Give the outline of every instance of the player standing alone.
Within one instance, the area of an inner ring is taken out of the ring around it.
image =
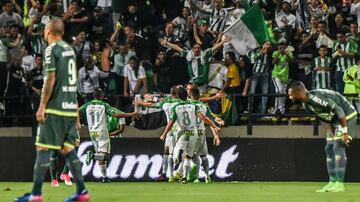
[[[70,169],[76,183],[77,190],[75,194],[64,200],[67,201],[89,201],[89,196],[84,184],[84,180],[81,171],[81,163],[78,158],[74,149],[76,145],[77,131],[79,124],[77,109],[78,109],[77,96],[77,78],[76,57],[74,51],[71,46],[62,40],[62,36],[64,32],[64,24],[60,19],[50,20],[45,29],[44,36],[49,45],[46,49],[45,53],[44,68],[45,73],[44,82],[41,95],[40,105],[36,114],[36,118],[39,123],[38,131],[35,145],[37,146],[36,158],[34,167],[33,184],[32,192],[14,200],[17,201],[42,201],[42,186],[45,175],[49,166],[50,154],[49,149],[59,150],[65,156],[66,162]]]
[[[335,91],[322,89],[316,90],[312,90],[309,93],[302,82],[297,81],[293,83],[289,89],[289,96],[292,101],[301,101],[305,109],[315,114],[326,128],[327,132],[327,143],[325,147],[327,167],[330,181],[326,186],[316,192],[344,192],[344,181],[347,159],[345,149],[351,140],[351,135],[353,135],[355,131],[356,117],[357,113],[354,107],[347,101],[345,97]]]
[[[94,93],[94,100],[90,101],[83,105],[80,109],[80,113],[86,112],[88,127],[91,140],[95,149],[95,153],[94,155],[90,149],[87,153],[86,165],[90,165],[91,159],[97,160],[103,177],[102,182],[105,183],[109,183],[111,182],[107,175],[107,170],[106,165],[110,155],[110,140],[109,136],[107,123],[108,119],[108,115],[118,118],[133,117],[137,118],[140,114],[136,112],[128,113],[123,113],[113,109],[110,105],[102,101],[104,97],[103,91],[100,89],[96,89]]]

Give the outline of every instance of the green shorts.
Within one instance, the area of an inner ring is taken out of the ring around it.
[[[65,146],[71,148],[75,148],[77,140],[79,136],[76,127],[76,117],[66,117],[49,114],[46,115],[46,120],[44,124],[39,124],[37,134],[35,145],[37,146],[44,147],[50,149],[61,150]]]

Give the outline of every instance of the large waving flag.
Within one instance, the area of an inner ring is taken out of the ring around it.
[[[270,40],[268,29],[265,22],[264,17],[259,5],[257,4],[248,10],[241,18],[237,20],[229,27],[224,31],[224,35],[231,37],[232,39],[230,42],[236,50],[238,52],[242,55],[246,55],[250,51],[260,46],[264,42]]]

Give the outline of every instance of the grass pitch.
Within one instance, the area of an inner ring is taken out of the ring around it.
[[[325,185],[325,183],[291,182],[249,182],[231,183],[193,184],[189,183],[184,185],[180,184],[160,183],[127,183],[115,182],[108,184],[96,183],[92,182],[86,184],[91,196],[91,201],[96,202],[234,202],[247,202],[251,201],[278,202],[318,202],[322,201],[327,202],[353,202],[360,201],[360,183],[346,183],[346,191],[343,193],[315,193],[314,191]],[[32,183],[1,182],[0,185],[0,201],[12,201],[16,197],[31,190]],[[66,197],[74,193],[75,186],[67,186],[62,183],[56,188],[51,187],[49,183],[44,183],[43,190],[44,201],[57,202],[62,201]]]

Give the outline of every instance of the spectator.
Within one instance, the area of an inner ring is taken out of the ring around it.
[[[195,9],[200,12],[205,14],[209,14],[210,16],[210,24],[209,31],[214,34],[216,35],[224,30],[225,25],[227,17],[228,17],[228,13],[227,9],[224,9],[223,6],[223,1],[221,0],[215,0],[213,1],[214,5],[214,7],[210,9],[206,9],[198,7],[193,1],[194,0],[189,0],[190,5]]]
[[[84,66],[84,62],[83,59],[89,57],[91,54],[92,46],[93,46],[91,42],[87,40],[87,36],[85,32],[84,31],[80,31],[74,38],[72,46],[73,45],[76,55],[77,61],[77,66],[80,67]]]
[[[198,22],[198,26],[197,27],[195,22],[193,25],[193,38],[191,41],[191,45],[194,46],[195,44],[196,43],[201,45],[201,49],[204,50],[212,47],[212,42],[214,41],[214,37],[213,36],[208,30],[209,26],[207,21],[205,20],[201,20]]]
[[[290,62],[292,61],[293,57],[292,53],[290,51],[286,50],[287,46],[287,41],[284,39],[280,39],[278,42],[277,46],[278,50],[274,52],[272,56],[273,60],[274,68],[272,71],[272,76],[276,94],[286,94],[286,90],[289,79],[289,74]],[[275,100],[275,106],[269,110],[269,114],[270,113],[274,114],[278,112],[283,115],[285,112],[285,103],[286,97],[284,96],[280,96],[282,97],[276,97]]]
[[[276,11],[275,17],[275,21],[277,26],[278,27],[285,30],[285,29],[289,28],[291,29],[295,29],[296,23],[296,17],[292,14],[290,13],[291,3],[290,5],[291,0],[284,0],[281,4],[281,6],[280,11]]]
[[[333,41],[330,37],[328,33],[326,32],[327,28],[327,25],[325,21],[320,21],[318,25],[318,32],[315,36],[314,34],[314,38],[316,45],[317,49],[318,48],[322,45],[324,45],[328,47],[333,47]]]
[[[99,40],[103,42],[106,40],[110,39],[111,36],[113,32],[112,22],[108,20],[110,19],[109,18],[103,14],[102,10],[100,7],[96,7],[92,13],[89,23],[91,25],[90,30],[90,35],[89,37],[90,41]]]
[[[353,21],[350,25],[350,33],[346,33],[348,34],[346,35],[349,40],[354,40],[356,44],[359,44],[360,40],[360,33],[358,31],[358,24],[354,22]],[[357,51],[357,55],[359,55],[359,51]]]
[[[170,93],[171,83],[170,72],[170,68],[167,62],[166,55],[166,53],[164,52],[159,52],[158,56],[155,62],[154,75],[154,83],[155,87],[159,93],[163,94],[167,94]]]
[[[310,0],[308,3],[308,8],[310,16],[314,17],[321,20],[327,20],[328,15],[327,6],[326,4],[320,2],[320,0]]]
[[[234,52],[227,52],[225,56],[225,63],[228,69],[227,79],[228,81],[227,88],[226,86],[225,92],[231,94],[237,94],[241,93],[240,85],[241,80],[239,71],[239,67],[237,66],[235,62],[236,60]]]
[[[5,36],[4,30],[0,28],[0,94],[1,96],[4,95],[4,91],[5,91],[7,76],[6,78],[7,72],[7,63],[9,62],[8,58],[8,54],[9,48],[17,48],[20,42],[20,35],[18,35],[18,36],[14,42],[12,42],[7,38]]]
[[[351,3],[351,8],[350,13],[354,15],[356,15],[357,19],[358,20],[356,21],[358,25],[360,22],[360,0],[354,0],[352,4]]]
[[[33,113],[32,113],[34,118],[32,119],[34,120],[32,126],[32,135],[36,137],[37,126],[38,124],[36,120],[36,116],[35,115],[38,109],[40,103],[40,99],[41,91],[43,84],[43,66],[42,55],[36,55],[35,60],[35,68],[30,71],[29,80],[28,85],[31,90],[30,92],[31,98],[31,108]]]
[[[35,54],[39,54],[44,55],[46,46],[46,43],[43,36],[44,36],[44,32],[45,24],[41,23],[38,24],[36,28],[36,32],[34,34],[34,26],[37,21],[38,20],[35,20],[31,22],[28,28],[27,35],[28,33],[28,40],[30,40],[31,47],[31,51]]]
[[[343,79],[344,71],[351,66],[355,64],[355,55],[358,49],[358,47],[356,43],[352,40],[348,40],[346,36],[346,32],[343,30],[341,30],[336,34],[337,38],[337,42],[334,43],[333,50],[333,58],[335,62],[335,66],[336,68],[334,77],[335,81],[335,90],[340,93],[343,93],[344,89],[344,84]]]
[[[20,55],[12,55],[11,60],[10,67],[7,73],[7,79],[6,84],[5,96],[14,96],[25,95],[25,86],[23,81],[25,77],[25,74],[21,67],[21,59]],[[26,103],[24,99],[17,99],[11,98],[7,100],[6,105],[6,110],[7,116],[16,116],[23,115],[27,108]],[[10,124],[14,126],[18,125],[18,118],[21,118],[19,117],[14,117],[12,120],[12,124]]]
[[[200,90],[200,93],[204,93],[206,90],[206,82],[208,82],[208,73],[209,69],[210,61],[214,53],[221,48],[224,43],[230,41],[230,38],[226,37],[225,39],[216,44],[211,48],[205,49],[207,50],[202,51],[199,44],[195,44],[190,51],[183,49],[177,45],[169,42],[164,39],[160,39],[161,45],[169,47],[173,49],[182,55],[182,57],[186,58],[188,65],[188,71],[191,83],[194,83],[196,87]]]
[[[174,34],[180,41],[183,45],[188,39],[189,28],[192,26],[189,23],[189,19],[193,19],[192,17],[190,18],[190,9],[187,7],[183,7],[182,11],[182,15],[175,18],[171,23],[175,27]]]
[[[79,79],[79,92],[82,98],[85,103],[92,100],[95,89],[99,88],[100,86],[99,79],[108,77],[108,73],[102,71],[97,67],[94,64],[94,62],[91,57],[87,56],[89,57],[84,58],[84,66],[80,68],[78,75]]]
[[[145,70],[144,69],[140,64],[140,62],[137,57],[133,56],[129,58],[129,64],[125,66],[124,73],[124,96],[134,98],[135,93],[136,94],[144,94],[148,93],[148,86],[146,78]]]
[[[237,110],[241,113],[247,113],[248,111],[248,101],[247,96],[250,88],[251,80],[251,73],[250,62],[247,56],[240,56],[239,59],[239,63],[240,83],[240,90],[241,94],[240,101],[239,110]]]
[[[339,14],[336,14],[334,22],[336,23],[334,25],[329,27],[329,30],[331,34],[331,38],[337,38],[337,33],[340,31],[345,31],[343,32],[348,33],[350,30],[348,26],[344,23],[344,18],[342,14],[341,13],[337,13]]]
[[[256,89],[259,85],[260,89],[260,93],[262,94],[266,94],[268,93],[269,85],[269,73],[271,66],[271,43],[268,41],[263,44],[262,48],[255,52],[254,61],[251,80],[250,91],[251,95],[256,93]],[[256,107],[260,113],[265,114],[267,106],[268,98],[267,96],[262,96],[261,99],[261,103],[260,107]],[[249,102],[251,102],[253,107],[254,105],[254,97],[251,96]],[[249,108],[249,112],[252,112],[252,108]]]
[[[70,36],[74,36],[75,33],[87,32],[87,26],[86,26],[89,19],[87,15],[86,11],[82,6],[82,4],[80,0],[73,0],[70,6],[63,16],[62,18],[67,24]]]
[[[140,20],[141,20],[138,12],[138,8],[136,3],[134,2],[130,2],[126,11],[122,14],[121,19],[121,24],[126,26],[130,26],[134,28],[137,32],[139,30],[140,26]]]
[[[331,69],[332,71],[331,62],[331,58],[327,56],[327,53],[328,49],[326,46],[322,45],[319,49],[319,56],[313,59],[313,89],[331,89]]]
[[[316,50],[315,43],[311,40],[306,40],[310,37],[308,32],[303,31],[302,32],[298,32],[297,37],[299,40],[295,49],[296,49],[295,65],[294,64],[292,65],[297,66],[297,68],[292,68],[293,71],[290,71],[291,75],[294,80],[301,81],[304,83],[307,89],[311,89],[311,85],[312,81],[311,76],[312,69],[311,66],[314,56],[317,54],[315,50]]]
[[[225,65],[221,62],[213,60],[210,65],[209,68],[207,92],[206,90],[207,94],[211,95],[215,94],[220,91],[224,91],[228,84],[228,69],[226,65]]]
[[[14,5],[13,1],[8,0],[4,5],[4,12],[0,14],[0,27],[4,27],[9,25],[12,24],[17,25],[22,31],[24,27],[24,25],[21,16],[17,13],[14,12]]]

